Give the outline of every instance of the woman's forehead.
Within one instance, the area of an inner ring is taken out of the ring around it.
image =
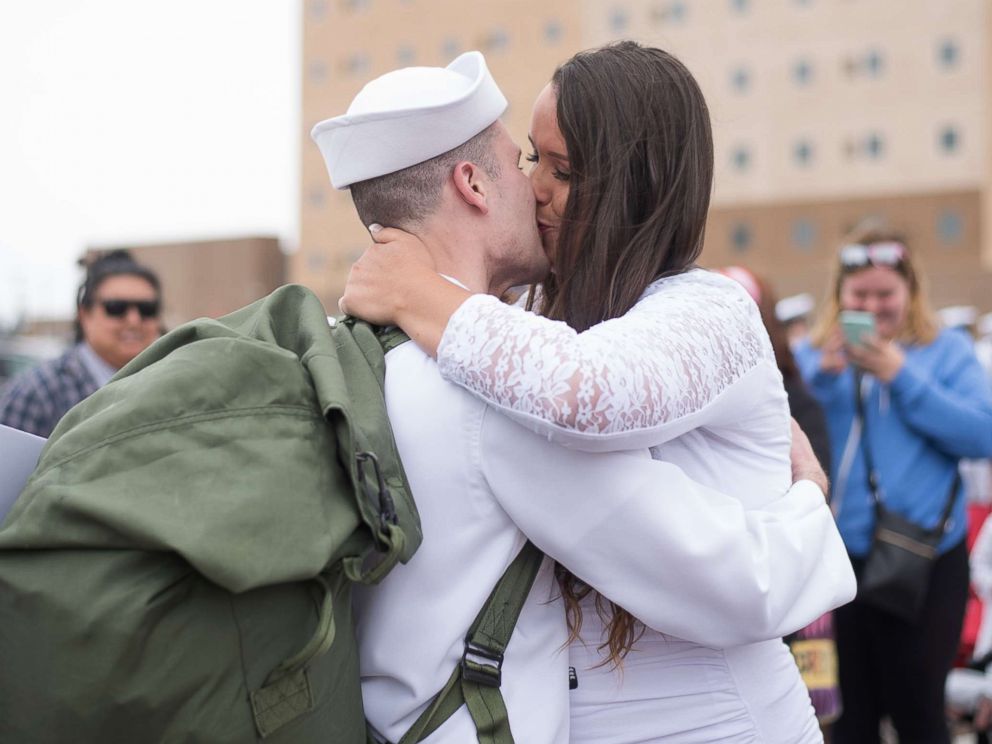
[[[844,275],[842,279],[842,287],[863,290],[885,290],[900,286],[907,286],[909,282],[897,271],[888,267],[869,266],[870,267]]]

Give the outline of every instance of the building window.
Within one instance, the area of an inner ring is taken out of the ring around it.
[[[651,12],[651,16],[654,23],[659,24],[679,24],[684,22],[687,14],[687,8],[684,0],[672,0],[672,1],[655,5]]]
[[[738,171],[743,172],[749,168],[751,161],[751,155],[749,149],[744,146],[739,146],[734,149],[731,155],[731,163],[734,169]]]
[[[960,142],[961,138],[957,128],[951,124],[942,128],[939,133],[938,138],[939,147],[942,153],[947,155],[956,153],[960,147]]]
[[[744,252],[749,249],[752,241],[752,232],[750,227],[747,223],[739,222],[733,225],[730,236],[731,244],[732,248],[737,252]]]
[[[808,252],[812,250],[815,244],[816,238],[816,230],[815,225],[812,220],[805,218],[799,218],[792,224],[791,233],[791,239],[793,244],[796,249],[804,252]]]
[[[307,5],[307,11],[311,20],[320,21],[325,18],[327,10],[327,5],[326,0],[311,0]]]
[[[326,199],[326,193],[324,188],[316,186],[309,189],[307,195],[307,200],[311,207],[318,208],[322,207],[325,203]]]
[[[310,82],[317,84],[323,83],[327,77],[327,65],[322,61],[318,60],[312,62],[307,65],[307,76]]]
[[[873,132],[866,137],[864,143],[864,153],[871,159],[880,159],[884,154],[884,140],[880,134]]]
[[[793,150],[793,155],[794,159],[799,166],[807,166],[812,162],[814,154],[814,149],[812,143],[805,139],[802,139],[795,143]]]
[[[545,24],[544,31],[544,37],[547,42],[551,44],[556,44],[561,41],[563,34],[563,28],[560,22],[556,20],[551,20]]]
[[[347,58],[344,65],[346,72],[351,75],[361,75],[369,72],[371,65],[370,59],[367,55],[360,53],[354,53]]]
[[[413,47],[406,45],[401,45],[397,50],[397,63],[402,66],[409,66],[413,65],[416,59],[416,53]]]
[[[617,7],[612,10],[610,17],[610,28],[613,33],[623,33],[627,30],[629,23],[629,17],[627,11],[623,8]]]
[[[731,74],[730,79],[731,86],[737,93],[743,93],[747,91],[750,86],[751,79],[749,70],[742,66],[735,69]]]
[[[505,50],[509,45],[509,37],[505,30],[497,28],[492,30],[485,36],[483,45],[486,50],[492,52],[500,52]]]
[[[750,0],[730,0],[730,6],[732,10],[740,14],[744,14],[749,10],[750,4]]]
[[[461,47],[458,41],[452,37],[447,37],[442,43],[442,55],[445,60],[450,60],[457,56],[460,52]]]
[[[877,50],[871,50],[864,56],[863,67],[863,71],[870,77],[875,78],[880,77],[884,69],[884,60],[882,54]]]
[[[342,0],[341,4],[346,11],[356,12],[369,9],[371,0]]]
[[[948,70],[955,68],[959,62],[960,56],[960,51],[956,41],[949,39],[945,39],[938,45],[937,56],[938,65],[941,69]]]
[[[793,78],[796,84],[800,86],[804,86],[808,84],[812,81],[813,73],[813,68],[811,63],[805,59],[799,59],[793,67]]]
[[[885,66],[885,60],[883,55],[878,49],[873,49],[861,55],[851,56],[845,58],[843,62],[844,71],[849,77],[854,78],[859,76],[863,76],[871,78],[879,78],[883,74]]]
[[[960,213],[952,209],[946,209],[941,211],[938,216],[936,228],[938,237],[941,242],[945,244],[954,244],[960,242],[964,231],[964,221]]]

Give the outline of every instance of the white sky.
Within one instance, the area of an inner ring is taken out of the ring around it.
[[[301,0],[0,0],[0,325],[9,324],[23,312],[31,316],[70,316],[80,272],[74,263],[86,246],[259,234],[278,235],[287,249],[295,249],[297,233]]]

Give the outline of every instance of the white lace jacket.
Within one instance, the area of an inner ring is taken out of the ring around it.
[[[563,322],[552,321],[485,295],[473,295],[450,319],[437,352],[441,375],[489,402],[519,422],[561,444],[592,452],[658,446],[694,428],[718,424],[741,412],[740,406],[717,405],[756,368],[775,366],[772,348],[755,303],[737,283],[723,276],[699,269],[654,282],[628,313],[578,334]]]

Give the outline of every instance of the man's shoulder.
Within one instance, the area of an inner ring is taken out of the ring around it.
[[[488,405],[458,385],[443,379],[435,359],[423,351],[414,342],[407,342],[393,349],[386,356],[386,377],[385,382],[387,409],[394,426],[410,417],[420,418],[428,416],[433,420],[447,421],[449,425],[464,425],[468,420],[478,422]]]
[[[75,350],[71,348],[58,357],[44,361],[20,373],[9,381],[3,391],[5,397],[12,395],[27,395],[47,392],[57,385],[59,380],[64,374],[68,368],[74,368]]]

